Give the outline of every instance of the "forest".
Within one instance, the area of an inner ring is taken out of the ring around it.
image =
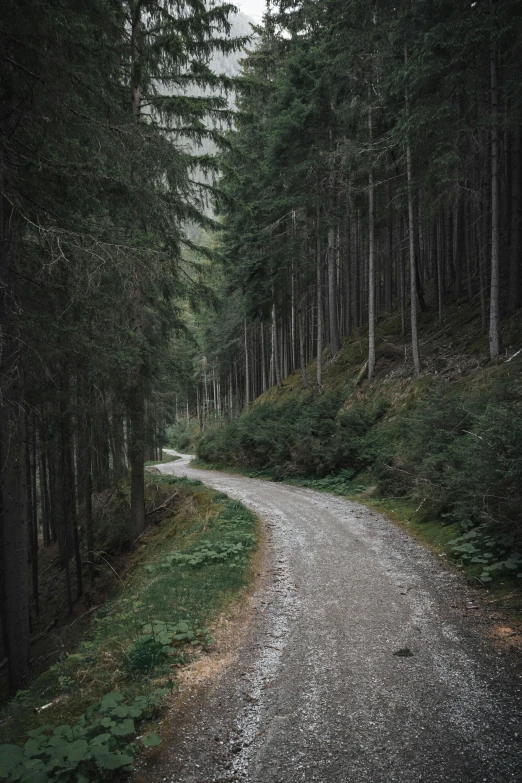
[[[522,474],[520,386],[521,336],[521,90],[517,64],[521,45],[522,6],[519,2],[427,3],[281,3],[266,19],[257,46],[244,59],[231,146],[222,154],[218,201],[222,216],[221,245],[223,292],[216,322],[207,324],[202,341],[204,366],[198,386],[199,428],[178,424],[173,441],[186,450],[191,436],[201,463],[233,467],[250,473],[338,492],[376,496],[388,504],[410,501],[412,512],[434,526],[434,539],[445,538],[475,584],[522,576],[520,492]]]
[[[231,6],[146,1],[78,3],[72,0],[45,3],[14,0],[1,5],[1,283],[2,318],[1,327],[0,473],[2,566],[2,637],[12,693],[27,683],[30,615],[38,612],[38,551],[56,542],[65,576],[69,614],[85,580],[94,580],[93,498],[130,471],[129,531],[133,539],[145,528],[144,460],[158,457],[167,416],[174,403],[168,379],[176,375],[175,336],[184,330],[184,310],[190,301],[207,297],[200,264],[187,226],[212,224],[207,208],[210,186],[205,176],[217,168],[212,156],[199,151],[201,141],[218,137],[231,119],[228,97],[232,78],[209,68],[211,58],[235,53],[245,41],[229,34]]]
[[[283,0],[268,4],[262,25],[252,27],[232,6],[198,0],[48,0],[6,0],[0,9],[0,298],[0,663],[6,667],[10,695],[29,684],[31,635],[40,610],[41,557],[54,546],[64,578],[67,615],[97,575],[102,545],[97,509],[116,487],[125,487],[125,518],[118,546],[131,549],[147,527],[145,461],[161,460],[164,445],[196,449],[200,461],[260,472],[272,478],[324,480],[324,488],[345,489],[364,480],[386,496],[408,497],[469,539],[482,585],[497,571],[518,573],[522,471],[521,359],[522,0],[398,0]],[[483,558],[482,537],[496,556]]]

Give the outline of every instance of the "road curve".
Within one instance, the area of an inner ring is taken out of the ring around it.
[[[263,519],[271,532],[271,580],[255,597],[255,619],[235,662],[213,689],[193,698],[161,759],[158,780],[180,783],[224,783],[237,780],[252,783],[392,783],[505,783],[522,780],[521,674],[513,654],[502,655],[481,637],[479,624],[467,610],[473,596],[453,573],[441,567],[439,560],[384,517],[348,500],[299,488],[189,467],[190,456],[158,467],[161,472],[194,477],[244,503]]]

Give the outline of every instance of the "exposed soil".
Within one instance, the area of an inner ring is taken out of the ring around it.
[[[245,781],[252,783],[292,783],[314,781],[334,783],[436,783],[505,783],[522,779],[521,685],[520,654],[510,640],[513,629],[499,616],[492,627],[486,608],[477,608],[477,595],[450,569],[387,518],[356,503],[314,491],[188,467],[188,458],[158,467],[161,471],[197,478],[239,500],[260,515],[269,530],[269,552],[256,589],[217,642],[215,653],[186,674],[177,703],[164,723],[165,743],[138,768],[135,781],[186,783]],[[485,634],[493,632],[495,645]]]

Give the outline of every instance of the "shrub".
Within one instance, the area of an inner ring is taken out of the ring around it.
[[[134,757],[139,750],[139,745],[130,739],[136,732],[136,722],[152,717],[167,689],[157,689],[150,694],[136,697],[130,704],[125,704],[121,693],[109,693],[85,712],[74,725],[62,725],[55,728],[47,724],[29,732],[29,739],[23,748],[16,745],[0,745],[0,778],[8,783],[19,781],[23,783],[66,783],[70,782],[87,783],[91,780],[113,780],[120,769],[124,774],[132,770]],[[161,739],[153,731],[141,736],[141,744],[145,746],[159,745]]]
[[[324,487],[346,488],[346,476],[369,471],[376,481],[380,494],[391,496],[406,496],[423,501],[424,508],[440,518],[459,522],[463,530],[484,523],[522,538],[520,511],[522,507],[522,408],[518,400],[506,397],[494,402],[481,393],[467,394],[464,402],[460,389],[449,391],[446,383],[433,381],[418,399],[413,398],[386,416],[391,404],[385,399],[364,400],[340,409],[342,399],[336,394],[315,395],[302,404],[288,401],[280,405],[258,405],[230,425],[209,431],[199,444],[198,455],[207,461],[239,464],[244,467],[267,471],[273,478],[318,477],[324,481]],[[342,473],[344,478],[338,483],[331,478]]]

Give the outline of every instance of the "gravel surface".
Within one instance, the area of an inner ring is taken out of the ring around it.
[[[181,713],[174,717],[169,739],[147,780],[177,783],[225,783],[230,780],[257,783],[367,783],[472,782],[505,783],[522,780],[521,677],[516,655],[501,655],[482,635],[479,621],[466,611],[474,597],[455,574],[385,517],[351,501],[305,489],[188,467],[189,456],[157,467],[162,472],[196,478],[244,503],[262,518],[270,531],[270,560],[267,577],[252,599],[252,620],[232,663],[213,684],[188,695]]]

